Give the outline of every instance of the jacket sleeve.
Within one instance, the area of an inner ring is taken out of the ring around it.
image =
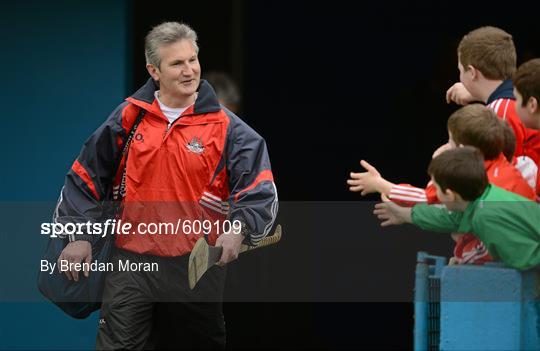
[[[531,188],[535,189],[537,184],[538,174],[540,174],[538,165],[528,156],[518,156],[513,159],[513,165],[521,174]]]
[[[411,207],[419,203],[427,203],[427,198],[425,189],[415,187],[409,184],[397,184],[392,187],[389,195],[389,199],[401,206]]]
[[[257,245],[271,230],[278,211],[278,200],[277,191],[274,181],[265,140],[239,118],[227,110],[230,120],[227,136],[226,163],[230,194],[228,201],[230,205],[230,213],[229,218],[232,222],[238,219],[242,224],[242,234],[246,236],[245,243],[251,245]]]
[[[409,184],[398,184],[393,186],[391,190],[389,195],[389,199],[401,206],[407,207],[411,207],[417,204],[422,203],[434,204],[439,203],[436,193],[436,189],[432,181],[430,181],[425,189],[415,187]]]
[[[80,153],[68,172],[53,216],[53,223],[93,223],[98,222],[103,218],[104,212],[111,201],[112,181],[116,171],[115,165],[121,151],[120,146],[126,134],[122,126],[122,112],[126,103],[119,106],[108,118],[85,142]],[[94,245],[102,235],[92,235],[83,230],[87,227],[82,227],[83,233],[68,235],[70,241],[79,240],[85,240]]]
[[[432,205],[420,204],[413,207],[411,215],[413,224],[424,230],[439,232],[467,232],[462,229],[461,222],[463,215],[461,212],[451,212],[439,205]]]

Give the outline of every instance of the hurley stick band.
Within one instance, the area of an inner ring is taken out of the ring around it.
[[[267,246],[274,244],[280,241],[282,232],[281,227],[281,225],[277,225],[276,229],[273,235],[265,237],[255,246],[242,245],[240,249],[240,253]]]

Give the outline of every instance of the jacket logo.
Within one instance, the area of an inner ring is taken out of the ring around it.
[[[137,133],[135,136],[135,140],[136,140],[140,142],[144,142],[144,138],[142,134],[141,133]]]
[[[187,149],[191,152],[198,154],[202,154],[204,152],[204,148],[205,149],[203,144],[201,138],[194,137],[190,142],[186,144]]]

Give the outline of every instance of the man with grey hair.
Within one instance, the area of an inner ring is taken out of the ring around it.
[[[221,106],[210,84],[200,79],[201,69],[198,57],[197,35],[188,25],[172,22],[166,22],[154,27],[146,37],[145,45],[146,67],[151,77],[143,87],[116,108],[106,121],[90,136],[66,177],[56,212],[56,220],[62,222],[94,223],[104,221],[104,203],[113,199],[122,206],[115,218],[132,225],[132,232],[114,235],[116,250],[112,261],[119,264],[106,276],[97,340],[97,349],[188,348],[225,348],[225,330],[221,304],[225,275],[225,264],[237,258],[241,244],[255,245],[270,232],[277,214],[277,196],[265,140],[233,113]],[[188,288],[187,266],[189,254],[201,236],[211,245],[223,247],[219,263],[208,271],[193,290]],[[89,232],[72,236],[59,258],[71,263],[92,262],[92,249],[102,238]],[[173,232],[149,234],[150,224],[181,222]],[[65,272],[69,280],[87,279],[93,272],[71,269]],[[138,269],[118,269],[123,261]],[[146,271],[154,262],[159,270]]]

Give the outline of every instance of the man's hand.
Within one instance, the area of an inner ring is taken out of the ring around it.
[[[364,196],[371,193],[377,192],[388,195],[391,189],[394,184],[387,181],[381,176],[377,169],[364,160],[360,161],[361,166],[365,168],[367,172],[356,173],[352,172],[350,174],[350,179],[347,180],[347,184],[350,186],[349,189],[352,192],[356,192],[361,191],[361,195]]]
[[[406,223],[412,223],[411,212],[412,214],[412,208],[408,207],[402,207],[390,201],[386,196],[382,195],[381,197],[383,202],[375,205],[375,209],[373,212],[378,218],[381,222],[381,226],[384,227],[394,225],[398,225]]]
[[[446,95],[446,99],[447,103],[451,103],[452,101],[459,105],[466,105],[476,100],[465,87],[461,82],[458,82],[453,85],[447,90]]]
[[[65,260],[69,263],[79,263],[83,262],[87,263],[91,263],[92,259],[92,251],[91,244],[87,241],[82,240],[78,241],[71,242],[64,248],[59,257],[57,262],[57,266],[60,271],[61,260]],[[79,272],[75,270],[71,271],[66,269],[65,273],[68,279],[70,280],[74,279],[78,283],[79,276]],[[89,271],[84,268],[83,272],[86,278],[89,276]]]
[[[432,156],[433,159],[442,153],[448,150],[452,149],[452,145],[449,144],[451,143],[447,143],[441,146],[437,149],[435,151]]]
[[[215,247],[222,247],[223,249],[221,257],[218,263],[219,266],[223,266],[232,261],[238,258],[239,252],[243,241],[245,237],[241,234],[236,234],[229,232],[230,233],[225,233],[218,237]]]

